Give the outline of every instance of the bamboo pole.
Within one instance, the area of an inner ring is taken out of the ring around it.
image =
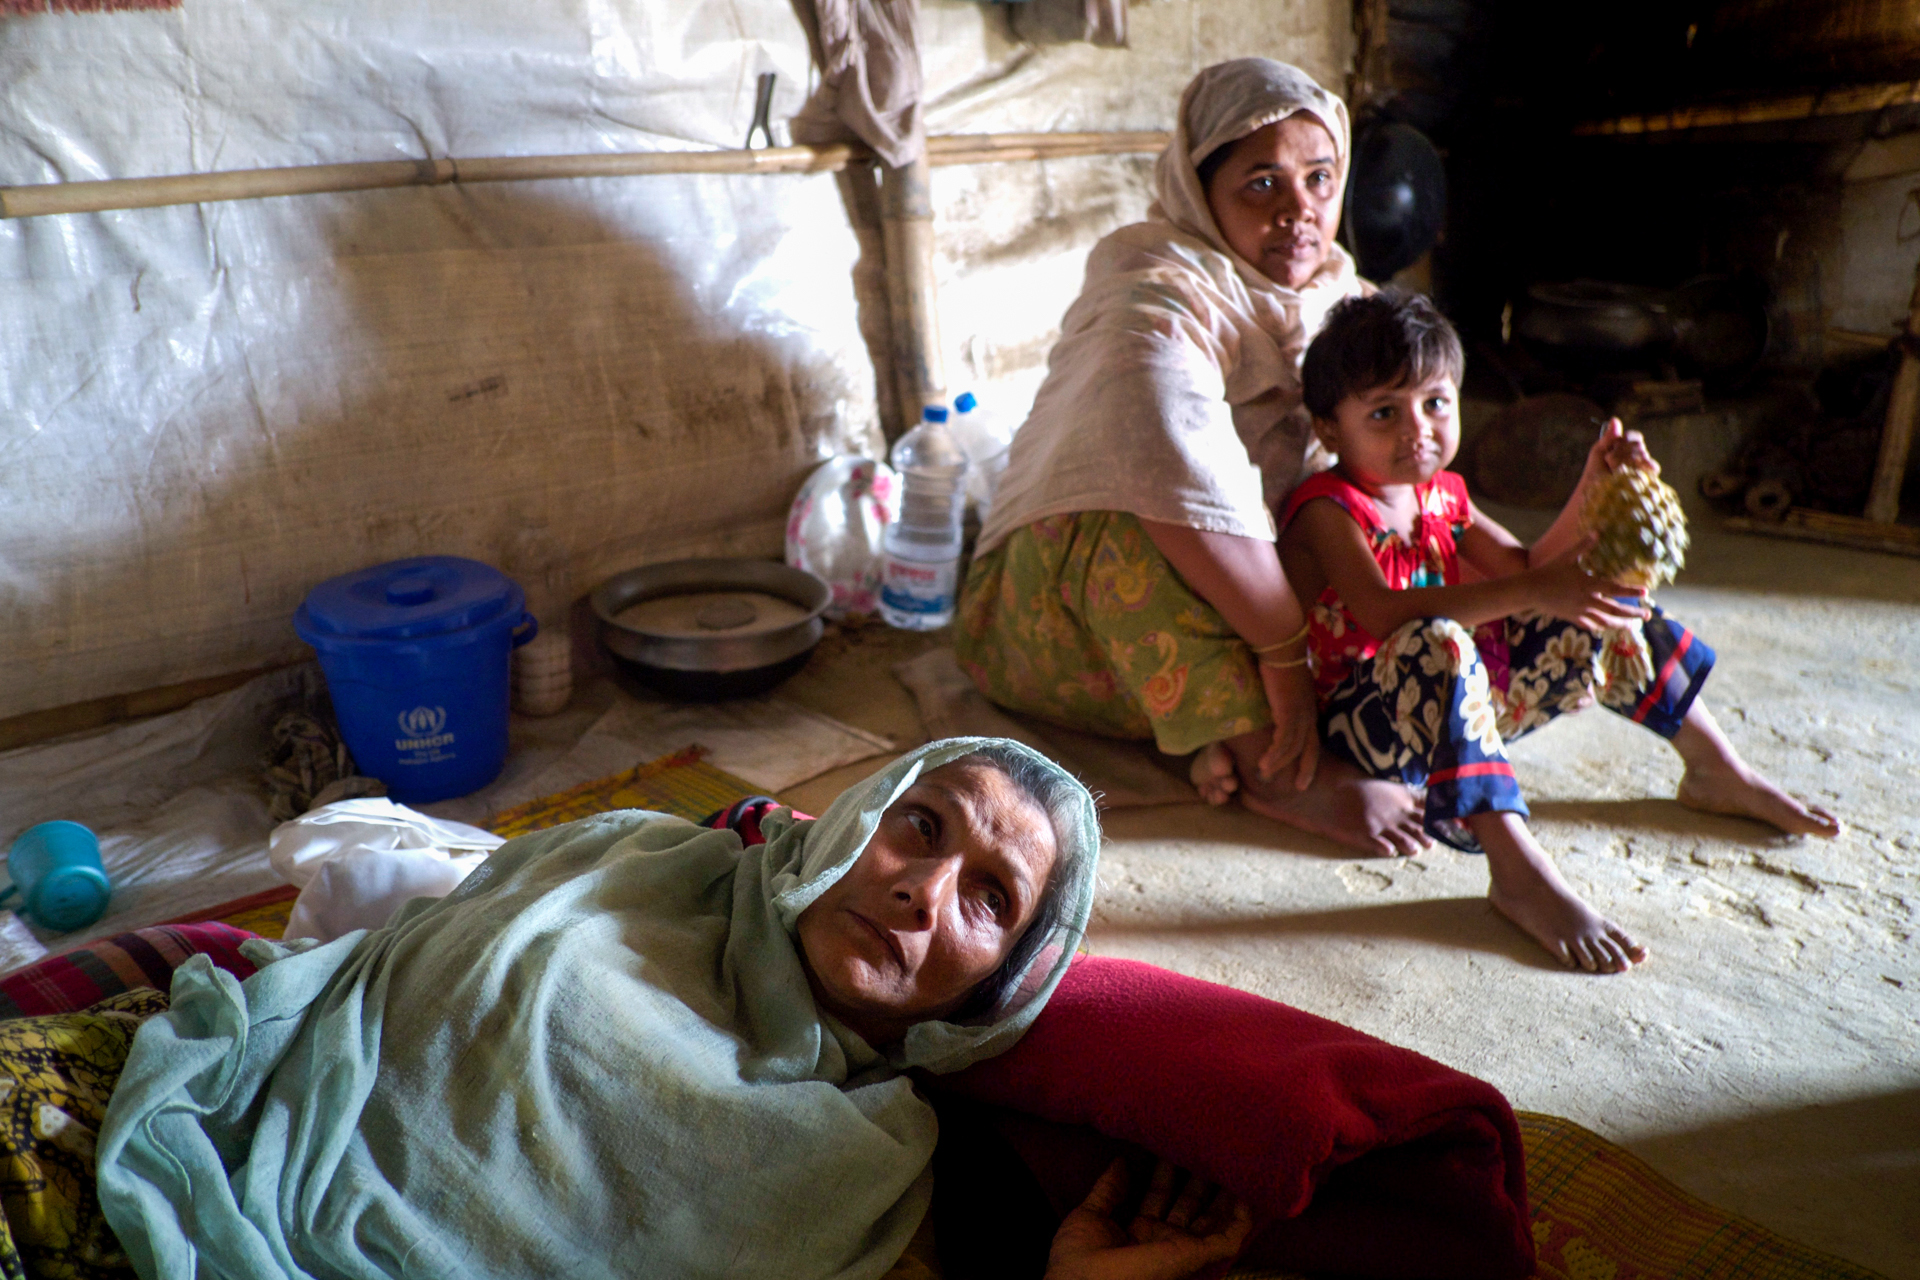
[[[904,434],[919,420],[921,407],[945,399],[945,375],[940,335],[934,262],[935,240],[928,157],[901,166],[881,167],[882,222],[893,368]]]
[[[737,150],[683,151],[365,162],[4,187],[0,187],[0,218],[22,218],[285,196],[468,183],[677,174],[828,173],[873,160],[872,154],[850,144]],[[937,166],[1159,151],[1168,141],[1164,132],[952,135],[929,139],[927,162]]]
[[[1854,86],[1747,101],[1699,104],[1666,112],[1623,116],[1614,119],[1583,122],[1573,128],[1575,136],[1636,135],[1797,120],[1880,111],[1888,107],[1920,103],[1920,81]]]
[[[1131,132],[1017,133],[930,136],[926,155],[932,167],[1017,160],[1039,160],[1087,155],[1138,153],[1158,153],[1170,142],[1170,134],[1162,131],[1135,131]]]

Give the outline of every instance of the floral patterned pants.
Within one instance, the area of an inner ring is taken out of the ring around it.
[[[1371,775],[1426,787],[1424,827],[1434,838],[1469,852],[1480,848],[1463,819],[1485,811],[1528,813],[1504,745],[1561,715],[1595,702],[1672,739],[1715,661],[1710,647],[1654,606],[1651,617],[1635,628],[1616,628],[1599,635],[1553,617],[1510,617],[1471,633],[1450,618],[1415,619],[1397,630],[1321,702],[1321,732],[1329,750]]]

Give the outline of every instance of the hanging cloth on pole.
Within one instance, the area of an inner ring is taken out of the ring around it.
[[[822,144],[857,139],[873,149],[887,164],[897,167],[909,164],[925,154],[926,138],[921,108],[923,81],[920,62],[918,0],[794,0],[794,6],[808,32],[822,77],[819,87],[791,122],[792,137],[799,143]]]

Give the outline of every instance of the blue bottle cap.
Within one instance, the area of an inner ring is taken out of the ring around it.
[[[948,420],[949,412],[945,406],[937,405],[928,405],[923,410],[923,421],[935,423],[944,423]]]
[[[962,393],[956,400],[954,406],[958,413],[965,414],[971,412],[977,407],[978,401],[971,391]]]

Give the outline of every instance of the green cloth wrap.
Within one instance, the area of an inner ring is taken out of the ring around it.
[[[443,901],[414,900],[384,928],[302,951],[264,942],[271,962],[243,982],[197,958],[175,973],[171,1010],[141,1029],[110,1105],[97,1147],[100,1196],[109,1221],[143,1277],[704,1277],[880,1277],[904,1249],[927,1205],[936,1120],[900,1069],[954,1070],[1009,1047],[1038,1013],[1075,951],[1090,911],[1099,829],[1083,787],[1060,832],[1066,910],[1010,999],[976,1025],[922,1022],[884,1056],[816,1009],[793,931],[798,914],[858,859],[886,807],[919,775],[992,740],[930,743],[847,792],[816,822],[781,811],[764,821],[767,844],[743,850],[736,836],[645,811],[614,812],[510,841]]]
[[[1126,739],[1152,738],[1163,753],[1179,755],[1272,725],[1256,657],[1216,609],[1193,591],[1153,543],[1137,517],[1121,511],[1083,511],[1043,518],[1014,531],[1000,546],[975,557],[959,597],[954,646],[958,661],[984,695],[998,705],[1073,729]]]

